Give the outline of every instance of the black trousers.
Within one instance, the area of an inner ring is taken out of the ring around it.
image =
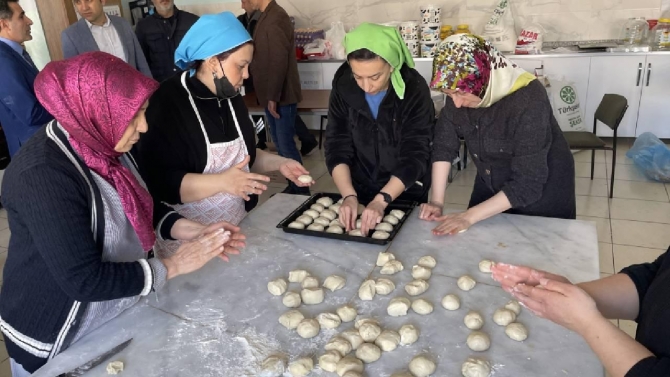
[[[296,134],[301,142],[302,143],[306,143],[317,144],[316,136],[312,135],[304,122],[299,115],[296,118],[295,126]],[[267,142],[267,135],[266,133],[267,129],[267,125],[262,131],[257,134],[259,144],[263,144]],[[259,119],[262,119],[264,117],[254,115],[252,118],[255,124]]]

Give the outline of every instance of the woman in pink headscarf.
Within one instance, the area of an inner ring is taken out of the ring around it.
[[[152,200],[127,153],[147,129],[144,113],[150,96],[158,87],[158,83],[144,76],[116,57],[100,52],[92,52],[68,60],[49,63],[35,80],[35,90],[41,103],[56,119],[35,134],[20,150],[5,173],[2,199],[7,210],[11,234],[0,303],[0,329],[4,336],[14,376],[29,375],[81,337],[138,302],[140,298],[163,287],[168,279],[197,270],[217,255],[227,261],[227,254],[236,254],[245,241],[238,228],[226,223],[218,223],[208,227],[184,218]],[[164,259],[152,258],[150,254],[158,233],[158,237],[185,241],[174,255]]]

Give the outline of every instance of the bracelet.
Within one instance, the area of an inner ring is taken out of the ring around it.
[[[355,194],[350,194],[352,195],[348,195],[343,198],[343,202],[347,199],[351,197],[353,197],[357,198],[357,195]]]

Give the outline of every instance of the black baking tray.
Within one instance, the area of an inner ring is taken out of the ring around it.
[[[322,197],[330,197],[335,202],[341,199],[341,195],[332,193],[315,193],[278,224],[277,228],[283,229],[283,232],[323,238],[332,239],[378,245],[385,245],[393,240],[411,214],[412,210],[419,204],[417,202],[397,200],[392,203],[386,208],[384,216],[388,215],[390,211],[396,209],[404,211],[405,215],[394,228],[388,239],[384,240],[373,239],[370,237],[363,237],[351,236],[347,234],[335,234],[304,229],[299,229],[289,228],[288,225],[294,221],[314,204]]]

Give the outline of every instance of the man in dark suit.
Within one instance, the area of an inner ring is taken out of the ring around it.
[[[64,58],[69,58],[86,52],[101,51],[111,54],[123,60],[148,77],[152,77],[151,71],[148,65],[143,52],[130,24],[124,18],[106,15],[103,10],[106,0],[74,0],[74,4],[77,11],[82,18],[62,32],[61,37]]]
[[[34,80],[39,72],[27,51],[21,46],[24,42],[32,40],[31,29],[32,22],[25,13],[17,0],[0,0],[0,121],[7,140],[10,156],[14,155],[19,149],[39,128],[54,119],[37,100],[33,87]]]

